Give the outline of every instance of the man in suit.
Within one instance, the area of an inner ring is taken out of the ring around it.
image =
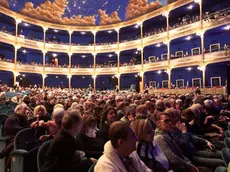
[[[78,152],[74,137],[78,135],[80,132],[83,124],[82,119],[78,111],[74,110],[70,110],[65,113],[62,123],[62,128],[53,140],[48,150],[45,164],[42,167],[42,168],[41,172],[64,172],[62,171],[71,172],[87,172],[90,167],[96,160],[92,158],[83,160],[80,158],[82,158]]]

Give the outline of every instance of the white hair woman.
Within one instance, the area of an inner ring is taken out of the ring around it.
[[[63,108],[59,107],[55,108],[52,114],[52,120],[46,122],[41,125],[42,126],[46,128],[48,130],[49,134],[50,135],[44,135],[40,137],[40,140],[44,141],[50,139],[52,139],[57,133],[61,128],[63,116],[64,116],[65,110]]]

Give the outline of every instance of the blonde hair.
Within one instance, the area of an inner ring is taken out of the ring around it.
[[[64,110],[64,105],[63,105],[59,103],[60,104],[56,104],[53,108],[53,110],[57,108],[63,108]]]
[[[48,114],[47,113],[47,111],[45,107],[46,106],[40,105],[39,105],[35,107],[34,110],[34,117],[36,117],[36,115],[41,108],[44,112],[44,115]]]
[[[131,122],[131,127],[136,135],[138,137],[139,141],[144,141],[144,140],[146,133],[146,129],[149,124],[150,126],[150,121],[149,123],[148,119],[137,119]]]

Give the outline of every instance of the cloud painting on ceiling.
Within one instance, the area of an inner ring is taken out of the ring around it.
[[[105,25],[117,23],[124,21],[130,20],[155,10],[175,1],[177,0],[28,0],[0,0],[0,5],[6,8],[10,8],[11,10],[16,11],[24,15],[44,21],[53,23],[73,25],[84,26]]]

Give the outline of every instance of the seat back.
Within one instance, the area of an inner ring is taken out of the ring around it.
[[[96,165],[96,163],[93,163],[89,169],[88,172],[94,172],[94,169]]]
[[[222,158],[224,161],[225,166],[228,167],[228,165],[230,161],[230,149],[228,148],[224,148],[221,150],[221,154]]]
[[[9,116],[12,116],[14,114],[14,110],[12,109],[10,110],[8,110],[6,114]]]
[[[15,103],[9,103],[11,104],[7,105],[13,109],[15,109],[15,107],[19,104]]]
[[[4,106],[0,108],[0,112],[4,114],[6,114],[8,112],[6,111],[13,110],[10,106]]]
[[[9,117],[6,115],[0,115],[0,134],[2,137],[2,131],[4,130],[2,130],[5,120]]]
[[[45,162],[46,158],[46,154],[49,148],[50,144],[52,140],[48,140],[50,141],[45,142],[39,149],[37,156],[37,161],[38,171],[40,172],[42,166]]]
[[[224,140],[225,146],[228,148],[230,148],[230,137],[226,137]]]
[[[16,134],[14,142],[15,150],[20,149],[26,150],[29,151],[28,148],[28,143],[32,143],[36,142],[37,139],[36,138],[34,134],[34,129],[30,128],[26,128],[24,129],[23,129]]]

